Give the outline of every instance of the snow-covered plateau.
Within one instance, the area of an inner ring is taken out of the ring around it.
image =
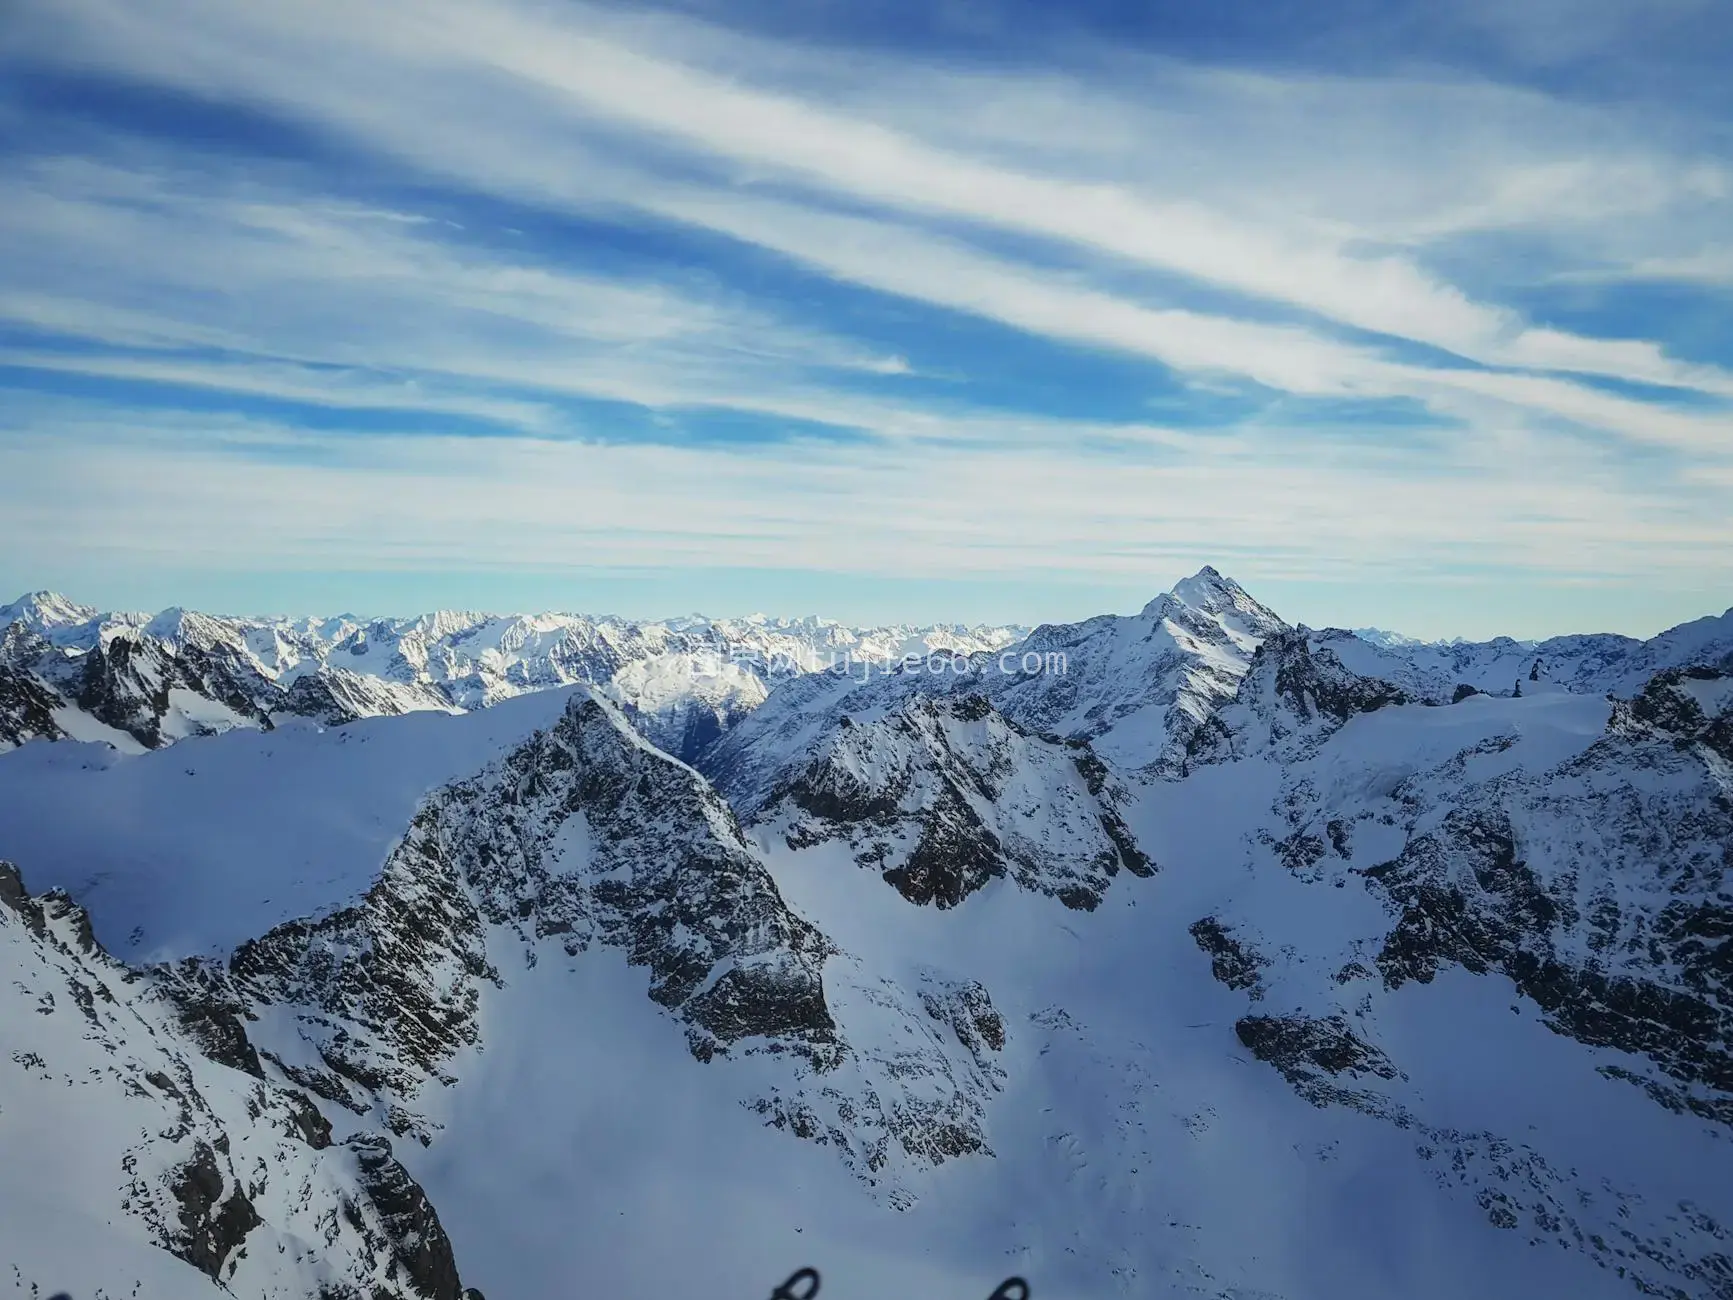
[[[1733,610],[1644,640],[1602,635],[1450,644],[1291,624],[1208,567],[1133,614],[1037,628],[847,628],[821,621],[435,616],[393,621],[105,615],[41,593],[0,612],[0,1298],[441,1300],[763,1295],[801,1264],[823,1272],[823,1298],[982,1297],[1015,1272],[1040,1300],[1128,1296],[1263,1300],[1733,1297]]]

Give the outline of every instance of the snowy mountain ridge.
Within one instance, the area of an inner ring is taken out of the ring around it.
[[[669,752],[690,757],[761,701],[771,683],[844,660],[879,664],[906,656],[995,649],[1020,637],[1023,629],[948,625],[853,628],[814,616],[796,619],[687,617],[646,622],[553,613],[505,616],[446,610],[404,619],[308,618],[233,618],[171,608],[156,614],[104,613],[51,592],[36,592],[0,608],[0,746],[62,736],[153,748],[196,734],[307,718],[322,725],[429,709],[470,710],[533,691],[582,682],[600,687]]]
[[[1021,642],[852,674],[842,668],[792,675],[688,764],[662,751],[602,687],[525,693],[478,712],[374,717],[334,729],[227,730],[136,753],[68,742],[0,753],[0,847],[46,895],[0,880],[0,948],[26,1055],[0,1061],[0,1167],[77,1155],[51,1182],[46,1223],[25,1184],[1,1178],[0,1246],[21,1296],[76,1284],[149,1300],[209,1293],[334,1297],[564,1294],[581,1277],[596,1294],[761,1293],[793,1253],[841,1279],[838,1294],[973,1294],[1014,1268],[1046,1295],[1344,1300],[1657,1296],[1733,1300],[1733,1200],[1723,1173],[1733,1125],[1733,619],[1704,619],[1648,641],[1574,637],[1512,652],[1514,642],[1440,651],[1290,625],[1212,569],[1131,614],[1037,629]],[[195,617],[175,614],[173,673],[231,665]],[[105,659],[111,696],[169,669],[144,646]],[[15,677],[19,718],[55,713]],[[182,1114],[154,1073],[197,1100]]]

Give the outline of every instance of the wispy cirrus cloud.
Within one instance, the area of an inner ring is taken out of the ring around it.
[[[1718,124],[1430,69],[1377,77],[1331,69],[1229,67],[1159,48],[1106,50],[1083,39],[1010,64],[752,34],[664,12],[445,0],[226,5],[209,0],[27,0],[6,30],[0,55],[86,87],[82,119],[11,101],[15,165],[0,186],[0,371],[52,397],[22,403],[10,433],[16,474],[49,474],[43,422],[117,397],[75,384],[149,384],[152,403],[320,408],[317,467],[272,465],[270,480],[331,502],[379,489],[331,421],[354,412],[353,440],[390,428],[391,473],[413,486],[419,456],[475,499],[401,493],[452,532],[451,550],[483,564],[496,510],[534,529],[546,553],[699,565],[787,562],[840,572],[944,562],[962,571],[1111,571],[1198,542],[1318,571],[1520,562],[1536,575],[1636,574],[1643,565],[1723,581],[1703,552],[1729,541],[1726,467],[1733,462],[1733,340],[1680,331],[1619,299],[1617,285],[1663,275],[1711,294],[1726,282],[1706,233],[1733,216],[1733,177]],[[219,502],[258,469],[202,421],[204,441],[152,442],[154,457]],[[958,494],[959,483],[1055,524],[1040,557]],[[364,544],[407,563],[452,563],[411,512]],[[115,138],[83,128],[118,84],[161,109],[114,115]],[[487,423],[486,451],[388,413]],[[241,556],[324,555],[314,539],[259,535]],[[842,506],[877,542],[850,550],[826,533]],[[586,506],[578,532],[541,507],[553,485]]]

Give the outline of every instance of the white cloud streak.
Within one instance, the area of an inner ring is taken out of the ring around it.
[[[232,60],[232,42],[305,40],[306,31],[339,33],[348,53],[334,65],[337,83],[358,49],[388,61],[422,91],[407,106],[418,112],[432,95],[429,78],[467,78],[514,94],[520,113],[540,117],[559,112],[646,132],[764,177],[782,177],[907,213],[943,216],[1033,235],[1306,310],[1341,324],[1432,345],[1487,364],[1548,367],[1733,394],[1733,377],[1712,367],[1680,365],[1645,340],[1596,340],[1527,327],[1513,311],[1474,300],[1400,255],[1350,253],[1351,237],[1324,238],[1322,231],[1251,225],[1182,196],[1151,194],[1130,186],[1031,173],[928,144],[914,134],[834,112],[791,95],[771,93],[587,31],[582,10],[566,23],[507,3],[457,4],[447,0],[381,0],[358,13],[331,0],[247,7],[248,22],[223,25],[232,8],[181,0],[193,29],[220,33],[207,48],[182,49],[185,25],[174,25],[177,62],[157,55],[153,67],[178,69],[180,77],[331,116],[350,132],[386,141],[404,136],[401,123],[381,131],[385,114],[377,105],[359,109],[354,90],[310,88],[289,59],[260,69],[258,58]],[[151,39],[105,0],[81,0],[81,6],[141,59],[124,29]]]
[[[1608,462],[1558,472],[1554,445],[1516,431],[1488,440],[1447,475],[1418,476],[1405,456],[1318,455],[1279,433],[1189,446],[1185,455],[1119,455],[1102,462],[1055,446],[878,448],[795,444],[771,460],[740,449],[433,437],[359,439],[258,426],[167,427],[112,419],[74,465],[60,451],[61,421],[28,419],[0,440],[0,505],[17,545],[48,554],[74,536],[89,553],[225,567],[320,567],[339,570],[662,565],[693,568],[808,567],[846,573],[930,577],[1146,573],[1168,554],[1256,555],[1259,572],[1338,576],[1367,571],[1427,574],[1460,565],[1494,565],[1558,579],[1676,572],[1693,555],[1697,582],[1733,581],[1727,522],[1711,509],[1721,490],[1709,484],[1689,502],[1673,487],[1633,484]],[[172,485],[177,509],[167,515],[137,485],[146,478]]]
[[[35,415],[0,440],[6,544],[148,545],[214,563],[524,564],[788,565],[851,572],[1144,572],[1153,556],[1208,546],[1309,573],[1510,564],[1559,578],[1693,569],[1732,577],[1733,373],[1647,338],[1599,337],[1534,320],[1500,300],[1495,276],[1467,288],[1438,269],[1452,239],[1518,230],[1613,273],[1714,282],[1721,254],[1700,234],[1733,200],[1723,162],[1583,109],[1496,87],[1253,76],[1156,63],[1103,79],[861,66],[848,52],[778,48],[687,23],[451,0],[221,4],[214,0],[26,0],[12,55],[93,67],[264,109],[321,132],[332,143],[485,197],[587,220],[666,223],[759,247],[833,282],[972,316],[1063,344],[1149,359],[1195,380],[1323,399],[1410,399],[1455,423],[1447,435],[1262,422],[1216,435],[972,408],[967,382],[954,402],[885,397],[882,381],[923,365],[920,331],[886,349],[706,276],[598,274],[554,247],[331,196],[312,170],[158,153],[44,165],[0,182],[0,318],[48,342],[0,349],[0,365],[354,408],[461,415],[560,438],[350,440],[301,432],[267,465],[205,425],[201,441],[145,430],[70,468]],[[873,445],[760,450],[640,446],[564,409],[573,397],[866,430]],[[146,472],[179,484],[198,508],[144,530],[134,487]],[[1609,391],[1588,378],[1682,390],[1679,402]]]

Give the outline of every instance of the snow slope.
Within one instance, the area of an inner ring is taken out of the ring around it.
[[[128,961],[151,961],[231,948],[277,924],[351,901],[371,885],[423,798],[436,788],[470,774],[534,730],[558,718],[573,688],[512,700],[494,709],[458,716],[435,713],[362,720],[333,731],[292,725],[266,733],[241,729],[130,757],[98,744],[29,745],[0,757],[0,852],[22,864],[34,886],[65,889],[89,907],[102,943]]]
[[[0,1295],[247,1296],[459,1300],[460,1285],[449,1241],[425,1196],[381,1140],[362,1134],[340,1143],[306,1095],[268,1080],[237,1021],[225,1008],[181,997],[167,980],[141,976],[110,958],[92,939],[85,914],[62,893],[27,896],[15,868],[0,862],[0,1011],[8,1052],[0,1125]]]
[[[1646,641],[1612,634],[1569,635],[1536,642],[1499,638],[1486,642],[1424,642],[1367,631],[1350,633],[1334,629],[1313,634],[1319,644],[1329,645],[1354,672],[1388,679],[1422,698],[1447,701],[1460,684],[1488,693],[1507,694],[1519,686],[1529,691],[1531,681],[1552,683],[1573,691],[1628,696],[1637,692],[1651,676],[1666,669],[1694,664],[1726,664],[1733,660],[1733,611],[1684,623]]]

